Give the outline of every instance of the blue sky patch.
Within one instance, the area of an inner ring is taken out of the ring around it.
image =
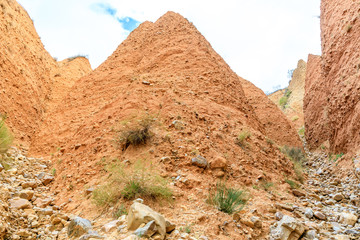
[[[117,18],[117,21],[122,24],[122,27],[126,30],[131,32],[132,31],[139,26],[140,22],[130,17],[125,17],[123,18]]]
[[[113,7],[109,4],[105,3],[99,3],[92,5],[91,8],[94,11],[103,14],[109,15],[111,16],[115,19],[122,25],[123,29],[124,29],[130,32],[132,31],[139,26],[140,22],[130,17],[124,17],[120,18],[116,16],[117,10],[117,9]]]

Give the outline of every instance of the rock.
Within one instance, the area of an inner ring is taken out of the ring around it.
[[[32,205],[28,200],[19,198],[15,198],[10,200],[9,201],[9,202],[11,206],[11,208],[22,209],[28,209],[32,208]]]
[[[98,232],[93,230],[89,230],[86,234],[80,237],[79,240],[95,239],[105,239],[105,237],[100,235],[99,234]]]
[[[285,204],[276,203],[275,205],[277,208],[284,209],[288,211],[293,211],[293,206]]]
[[[128,229],[131,230],[136,230],[141,224],[145,223],[145,224],[153,220],[155,221],[157,231],[160,235],[161,239],[165,239],[166,229],[166,222],[164,217],[160,214],[156,212],[149,207],[143,204],[136,202],[134,202],[130,207],[127,220],[128,220]]]
[[[144,237],[149,238],[153,236],[157,231],[156,226],[156,224],[154,220],[148,222],[145,226],[137,229],[134,233],[136,235],[140,237]]]
[[[350,240],[352,239],[348,236],[344,235],[335,235],[334,234],[333,239],[338,240]]]
[[[216,158],[210,162],[210,168],[213,169],[225,169],[227,165],[227,160],[225,158],[221,157],[218,157]]]
[[[356,214],[344,212],[340,214],[339,222],[343,224],[349,225],[353,226],[357,221],[358,220],[358,216],[354,215]]]
[[[311,240],[316,239],[316,234],[317,236],[316,230],[309,230],[308,232],[307,230],[304,236],[305,239]]]
[[[307,208],[305,211],[304,215],[308,218],[311,219],[314,215],[313,210],[311,208]]]
[[[50,182],[54,181],[54,177],[50,175],[45,175],[42,179],[43,186],[44,184],[45,186],[49,184]]]
[[[2,164],[0,162],[0,173],[3,169],[4,171],[4,168]]]
[[[34,191],[30,190],[23,190],[22,192],[21,190],[19,197],[27,200],[31,200],[34,194]]]
[[[249,219],[255,224],[253,225],[257,228],[262,228],[262,223],[259,217],[253,216]]]
[[[89,188],[85,190],[85,194],[88,195],[92,194],[92,192],[96,189],[92,187],[90,188]]]
[[[79,237],[87,232],[92,229],[92,226],[90,221],[86,219],[84,219],[80,217],[75,217],[70,223],[68,227],[68,236],[71,237]]]
[[[199,155],[197,157],[193,158],[192,159],[192,164],[201,168],[206,168],[208,164],[207,160],[203,157]]]
[[[174,229],[175,231],[176,225],[167,220],[166,221],[166,233],[169,233],[173,231]]]
[[[321,220],[326,220],[326,217],[322,212],[316,211],[315,210],[314,215],[315,217]]]
[[[50,205],[53,201],[54,200],[50,198],[40,199],[42,198],[37,198],[34,202],[34,203],[37,207],[44,208]]]
[[[139,240],[141,239],[137,236],[135,235],[131,235],[127,237],[123,240]]]
[[[31,182],[23,182],[21,185],[23,189],[30,188],[34,189],[35,188],[39,185],[34,181],[29,181]]]
[[[295,240],[299,239],[302,234],[304,233],[305,229],[305,228],[304,224],[296,220],[296,219],[286,215],[284,215],[284,216],[281,220],[271,227],[270,234],[270,240]]]
[[[306,193],[302,191],[297,189],[293,189],[292,191],[293,195],[298,196],[296,197],[301,197],[306,196]]]
[[[121,223],[121,221],[119,220],[116,220],[112,221],[106,224],[102,227],[102,231],[106,232],[107,233],[112,231],[116,229]]]
[[[281,220],[283,218],[284,214],[280,212],[276,212],[275,217],[277,220]]]
[[[339,193],[338,193],[334,195],[333,198],[335,201],[341,201],[343,199],[343,195]]]

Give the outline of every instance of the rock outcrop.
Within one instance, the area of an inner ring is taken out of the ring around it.
[[[304,123],[303,102],[305,90],[305,81],[307,70],[307,63],[303,60],[299,60],[296,68],[293,72],[291,82],[290,80],[289,85],[286,89],[282,89],[273,93],[268,96],[285,114],[289,120],[293,125],[298,132],[303,126],[304,128]]]
[[[312,56],[307,68],[313,69],[307,76],[306,83],[308,91],[306,91],[304,111],[305,111],[305,123],[308,128],[306,132],[306,138],[313,149],[322,145],[324,141],[329,140],[330,147],[330,151],[335,152],[342,152],[355,151],[359,150],[360,142],[360,137],[359,133],[360,127],[360,96],[358,93],[360,89],[359,73],[360,67],[360,50],[359,52],[360,43],[358,40],[360,33],[359,29],[360,25],[359,12],[360,8],[359,3],[351,0],[340,1],[330,0],[323,0],[321,3],[321,31],[322,53],[321,59],[315,59]],[[316,92],[311,90],[316,88]],[[312,75],[314,79],[309,78]]]

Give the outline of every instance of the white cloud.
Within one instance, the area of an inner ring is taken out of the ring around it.
[[[251,81],[265,91],[271,91],[273,86],[278,85],[286,86],[288,82],[287,75],[288,70],[296,67],[297,61],[301,58],[306,60],[308,53],[320,54],[320,33],[319,20],[316,16],[320,15],[320,0],[252,0],[226,0],[222,1],[214,0],[184,0],[180,1],[158,0],[149,1],[145,0],[132,1],[116,0],[64,0],[60,1],[44,0],[18,0],[25,8],[34,20],[38,32],[46,48],[52,55],[61,59],[78,54],[85,54],[89,56],[92,66],[96,67],[107,58],[126,37],[128,32],[111,16],[94,12],[89,6],[96,3],[107,3],[116,8],[118,18],[131,17],[141,22],[146,20],[155,21],[168,10],[178,12],[191,21],[237,74]]]

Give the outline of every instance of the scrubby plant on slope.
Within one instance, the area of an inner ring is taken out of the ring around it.
[[[5,122],[6,116],[0,115],[0,154],[6,153],[11,144],[12,144],[13,138],[11,133],[5,124]]]
[[[247,201],[247,198],[242,190],[227,187],[225,183],[217,183],[216,188],[215,190],[210,191],[209,196],[207,200],[208,203],[215,206],[216,207],[221,211],[230,214],[235,213],[241,211],[245,205]]]
[[[151,167],[145,167],[143,162],[139,162],[134,165],[136,166],[125,169],[124,165],[118,161],[113,162],[115,163],[107,164],[105,168],[110,174],[107,183],[96,189],[93,193],[93,198],[96,205],[105,206],[115,205],[120,199],[129,200],[137,198],[154,199],[154,200],[163,199],[171,200],[172,192],[167,186],[167,181],[156,173]]]
[[[302,183],[304,179],[303,174],[303,169],[302,165],[306,158],[301,148],[285,146],[281,148],[281,151],[293,162],[294,166],[294,171],[299,181]]]

